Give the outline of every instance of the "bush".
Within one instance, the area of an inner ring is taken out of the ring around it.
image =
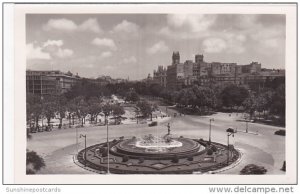
[[[27,175],[32,174],[36,174],[34,170],[30,169],[26,169],[26,173]]]
[[[157,121],[154,121],[149,124],[148,125],[149,127],[156,126],[158,125]]]
[[[193,161],[193,157],[191,156],[190,156],[186,159],[189,161]]]
[[[175,155],[172,160],[173,163],[178,163],[179,161],[179,159],[177,155]]]
[[[246,165],[240,172],[241,175],[258,174],[266,174],[267,170],[262,166],[258,166],[254,164],[248,164],[250,165]]]
[[[273,134],[278,135],[285,136],[286,135],[286,131],[284,130],[279,130],[277,131]]]
[[[108,155],[108,150],[106,148],[105,150],[102,154],[102,157],[107,157]]]
[[[210,148],[208,148],[206,153],[208,154],[206,155],[212,155],[213,154],[213,150]]]
[[[45,166],[45,164],[44,159],[35,152],[33,151],[28,151],[27,149],[26,154],[26,173],[29,174],[34,174],[42,168],[46,167]]]
[[[122,157],[122,162],[127,162],[129,159],[130,158],[126,155]]]
[[[207,146],[207,144],[202,138],[197,141],[201,144],[199,145],[201,145],[205,147]]]
[[[211,148],[212,151],[215,152],[218,150],[216,146],[214,145],[212,145]]]
[[[115,138],[112,142],[114,144],[116,144],[118,142]]]
[[[140,158],[139,159],[139,163],[143,163],[144,162],[144,158],[142,157]]]
[[[105,147],[100,147],[99,151],[100,153],[104,153],[106,149]]]

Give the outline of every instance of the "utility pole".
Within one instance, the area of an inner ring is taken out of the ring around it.
[[[214,118],[212,118],[208,121],[210,121],[209,134],[209,142],[211,142],[211,122],[214,121]]]

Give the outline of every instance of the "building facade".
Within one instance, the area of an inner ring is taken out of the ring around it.
[[[167,79],[167,69],[162,66],[158,66],[158,69],[156,70],[154,70],[153,75],[153,82],[158,84],[164,87],[166,87]]]
[[[180,53],[176,50],[172,55],[172,63],[166,68],[159,66],[157,71],[154,71],[153,76],[153,81],[171,90],[177,90],[187,86],[195,84],[202,85],[209,85],[217,83],[224,84],[228,83],[240,85],[259,84],[263,84],[267,80],[271,80],[277,77],[284,77],[285,75],[284,70],[276,70],[272,71],[267,69],[262,69],[260,63],[256,62],[251,62],[250,64],[242,65],[238,65],[237,63],[209,62],[205,62],[203,54],[195,54],[195,63],[191,60],[187,60],[183,63],[180,62]]]
[[[27,70],[26,73],[26,91],[27,93],[31,93],[43,96],[44,95],[56,95],[64,93],[70,90],[74,85],[80,81],[80,77],[77,75],[74,76],[71,72],[65,73],[58,71],[35,71]]]

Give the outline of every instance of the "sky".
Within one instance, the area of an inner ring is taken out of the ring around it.
[[[285,69],[285,41],[286,37],[285,26],[285,15],[263,14],[248,15],[234,14],[190,14],[186,15],[182,14],[27,14],[26,19],[26,45],[27,69],[34,70],[60,70],[64,72],[70,71],[83,77],[94,78],[103,75],[108,75],[114,78],[128,78],[133,81],[145,78],[161,65],[166,66],[171,65],[172,51],[180,51],[180,61],[193,60],[196,54],[203,54],[206,62],[233,62],[239,65],[250,64],[253,60],[261,63],[263,68]]]

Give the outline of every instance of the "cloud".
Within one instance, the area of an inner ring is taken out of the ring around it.
[[[254,43],[256,43],[257,48],[263,52],[264,51],[266,50],[264,49],[272,49],[272,51],[281,51],[283,47],[284,49],[285,35],[285,28],[282,26],[278,25],[268,26],[268,28],[266,28],[261,25],[257,25],[256,27],[257,31],[256,33],[252,33],[250,36],[252,39]],[[264,53],[268,53],[266,52],[264,52]]]
[[[264,47],[271,48],[275,48],[279,47],[280,44],[278,40],[274,38],[270,38],[272,39],[268,39],[261,41],[261,42]]]
[[[219,52],[232,53],[239,54],[245,52],[246,48],[245,46],[246,36],[245,36],[241,34],[229,33],[224,34],[220,33],[222,34],[215,34],[215,36],[213,37],[204,39],[202,43],[203,47],[205,52],[210,53],[221,53]]]
[[[52,46],[58,46],[59,47],[63,45],[63,41],[61,40],[46,40],[48,41],[44,42],[43,47]]]
[[[90,18],[83,22],[82,24],[78,25],[74,22],[71,20],[63,18],[60,19],[50,19],[44,26],[43,24],[43,29],[47,31],[54,30],[69,31],[67,32],[76,31],[88,31],[96,33],[102,32],[101,28],[98,23],[96,18]]]
[[[109,51],[104,51],[106,52],[102,52],[100,56],[102,58],[107,58],[112,56],[112,53]]]
[[[99,47],[104,47],[108,48],[112,50],[116,50],[117,48],[115,44],[114,40],[107,38],[95,38],[91,43]]]
[[[63,18],[61,19],[50,19],[47,23],[47,24],[43,26],[43,29],[47,31],[52,30],[56,30],[69,31],[73,31],[77,29],[78,27],[72,20],[68,20],[68,19]]]
[[[214,23],[216,19],[216,15],[190,14],[171,14],[167,15],[167,26],[163,27],[159,30],[159,34],[169,37],[178,39],[179,38],[186,39],[190,39],[202,37],[208,34],[208,31],[210,28]]]
[[[137,61],[136,57],[132,56],[128,58],[125,58],[121,61],[126,64],[131,63],[136,63]]]
[[[152,46],[150,47],[145,51],[149,54],[153,54],[165,52],[169,50],[168,46],[166,45],[164,41],[160,41],[156,43]]]
[[[90,63],[90,64],[85,65],[86,68],[94,68],[95,66],[95,65]]]
[[[205,39],[203,42],[204,51],[207,53],[219,53],[223,51],[223,50],[227,48],[227,44],[226,43],[223,39],[217,38],[207,38],[209,39]]]
[[[89,31],[97,33],[102,32],[102,31],[98,23],[96,18],[91,18],[85,21],[78,27],[80,29],[78,30],[85,31]]]
[[[27,49],[26,47],[27,54],[27,58],[30,59],[52,59],[53,57],[56,58],[66,58],[72,56],[74,53],[74,51],[70,49],[62,48],[63,44],[64,44],[62,40],[50,40],[48,39],[47,41],[41,44],[43,46],[34,46],[34,44],[33,43],[27,44]]]
[[[118,24],[113,28],[112,32],[120,32],[131,33],[136,34],[138,31],[140,27],[136,24],[132,22],[126,21],[128,20],[123,20],[122,22]]]
[[[56,52],[53,53],[53,55],[57,56],[59,58],[66,58],[72,56],[74,52],[72,52],[74,51],[70,49],[66,49],[58,48]]]
[[[215,18],[215,16],[208,15],[194,14],[172,14],[167,16],[167,21],[169,25],[170,26],[176,29],[180,29],[184,27],[186,28],[191,32],[198,32],[207,30],[214,22]]]
[[[49,53],[42,51],[42,47],[36,46],[35,46],[31,43],[30,43],[26,45],[27,59],[44,59],[48,60],[52,58],[51,57]]]

